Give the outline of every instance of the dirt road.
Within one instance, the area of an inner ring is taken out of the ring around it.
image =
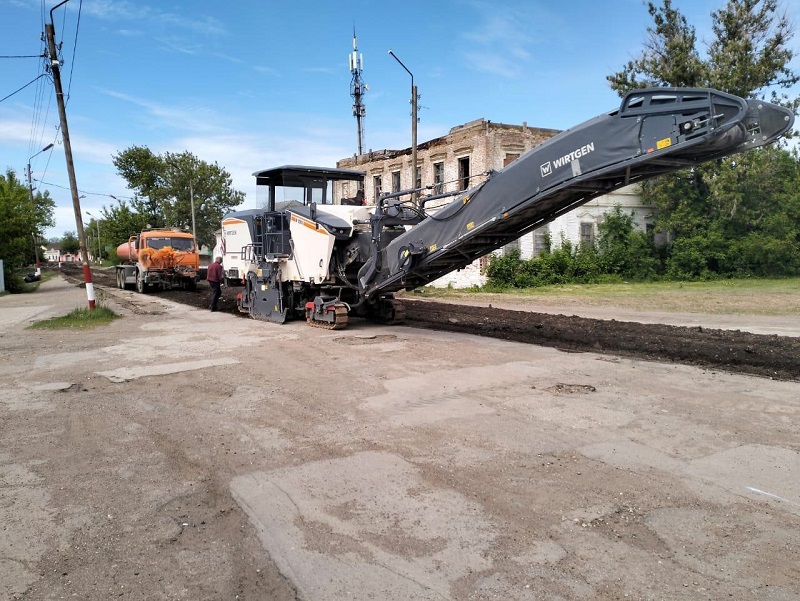
[[[30,599],[442,599],[800,599],[800,424],[800,383],[604,352],[585,352],[415,327],[383,327],[356,320],[343,332],[318,331],[300,323],[277,325],[179,305],[168,296],[106,290],[106,302],[125,316],[109,326],[87,332],[44,333],[24,329],[28,322],[86,304],[84,290],[60,280],[45,283],[35,295],[0,297],[0,596]]]

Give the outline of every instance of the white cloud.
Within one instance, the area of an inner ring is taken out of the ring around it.
[[[226,34],[227,30],[223,23],[212,17],[197,14],[189,11],[179,14],[166,11],[138,2],[130,2],[126,0],[85,0],[82,4],[82,10],[87,14],[103,20],[114,21],[146,21],[149,26],[160,26],[165,30],[185,30],[206,36],[218,36]]]
[[[145,109],[146,113],[146,120],[153,129],[186,130],[193,132],[206,132],[211,133],[225,131],[219,124],[221,118],[206,107],[195,105],[173,106],[111,90],[99,89],[101,93]]]
[[[545,32],[551,24],[549,16],[531,3],[522,3],[518,6],[506,6],[502,12],[498,12],[495,4],[479,1],[469,3],[478,14],[476,27],[461,34],[460,39],[465,49],[461,52],[467,64],[476,71],[493,74],[506,78],[518,78],[529,70],[529,66],[534,57],[533,48],[537,42],[531,31]]]

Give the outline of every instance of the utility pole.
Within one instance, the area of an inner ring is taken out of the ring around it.
[[[49,64],[53,77],[59,114],[67,168],[80,247],[86,291],[90,310],[95,310],[95,297],[91,271],[89,264],[88,255],[76,179],[74,169],[73,158],[68,128],[60,70],[60,65],[55,42],[55,32],[53,16],[53,11],[70,1],[64,0],[50,10],[50,23],[45,23],[45,30],[49,53]]]
[[[353,50],[349,57],[349,66],[352,74],[351,87],[351,95],[354,101],[353,108],[353,115],[356,119],[357,123],[358,143],[358,155],[363,155],[363,127],[362,122],[365,116],[366,110],[362,102],[362,97],[368,89],[361,76],[361,72],[363,68],[363,55],[358,53],[356,33],[354,28],[353,37]]]

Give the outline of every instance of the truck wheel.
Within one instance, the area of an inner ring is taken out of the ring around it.
[[[143,294],[147,292],[148,287],[144,280],[143,275],[141,271],[137,271],[136,278],[136,288],[137,292]]]
[[[124,273],[122,270],[118,269],[116,272],[117,283],[117,287],[120,289],[125,289],[126,285],[125,284],[125,278]]]

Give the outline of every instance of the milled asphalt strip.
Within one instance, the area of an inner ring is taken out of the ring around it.
[[[239,360],[232,358],[221,358],[219,359],[210,359],[148,366],[126,367],[104,372],[95,372],[99,375],[106,377],[112,382],[118,383],[133,380],[144,377],[165,375],[201,369],[208,367],[229,365],[239,363]]]

